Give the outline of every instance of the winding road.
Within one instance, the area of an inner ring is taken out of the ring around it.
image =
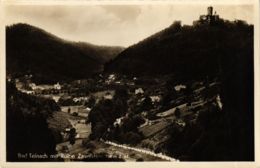
[[[159,153],[157,154],[152,151],[144,149],[132,147],[126,145],[115,143],[110,141],[106,141],[100,140],[109,145],[115,146],[117,147],[126,149],[131,150],[145,154],[160,158],[164,160],[176,162],[180,161],[176,159],[168,156],[161,153]]]

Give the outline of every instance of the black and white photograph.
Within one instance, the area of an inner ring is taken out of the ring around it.
[[[255,76],[254,53],[255,17],[255,3],[204,3],[89,3],[69,5],[63,4],[8,4],[4,6],[5,28],[5,102],[6,162],[203,162],[254,162],[256,158],[255,153]]]

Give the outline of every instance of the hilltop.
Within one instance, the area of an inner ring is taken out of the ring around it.
[[[170,26],[163,30],[129,47],[122,52],[113,60],[107,63],[105,70],[107,72],[113,72],[131,75],[142,76],[146,75],[150,76],[157,75],[173,74],[178,78],[190,80],[196,78],[200,78],[206,75],[211,76],[216,76],[219,72],[221,68],[230,66],[234,60],[243,63],[248,63],[248,61],[252,61],[253,45],[253,26],[241,21],[231,22],[229,21],[219,20],[219,22],[213,25],[205,24],[195,24],[191,26],[186,25],[182,26],[180,22],[175,22]],[[248,55],[252,55],[249,58]]]

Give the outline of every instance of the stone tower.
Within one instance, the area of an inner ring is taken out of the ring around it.
[[[212,16],[213,12],[213,7],[211,6],[210,5],[207,9],[207,14],[208,16]]]

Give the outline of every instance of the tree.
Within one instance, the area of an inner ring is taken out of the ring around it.
[[[71,128],[69,134],[69,141],[71,145],[74,145],[75,143],[76,129],[75,128]]]
[[[142,103],[141,108],[142,106],[143,111],[146,111],[151,109],[152,107],[153,109],[153,106],[151,98],[148,96],[147,95]]]
[[[118,88],[120,89],[116,89],[114,97],[114,99],[120,99],[127,100],[129,96],[128,92],[126,88]]]
[[[186,86],[186,90],[185,88],[184,93],[186,97],[186,101],[188,106],[192,105],[191,104],[192,98],[192,92],[193,92],[191,88],[191,84],[189,82]]]
[[[174,114],[176,118],[180,118],[180,109],[178,108],[177,107],[174,113]]]
[[[107,128],[108,128],[113,125],[113,124],[116,119],[116,118],[120,117],[120,115],[116,110],[116,108],[114,103],[112,100],[104,99],[102,100],[100,100],[98,104],[91,110],[88,117],[89,117],[89,121],[91,122],[92,136],[94,138],[100,138],[106,132]]]
[[[172,99],[172,95],[171,94],[167,92],[167,93],[163,95],[162,100],[161,102],[163,107],[165,107],[169,106]]]
[[[86,105],[90,107],[91,108],[95,105],[96,101],[95,97],[92,95],[91,95],[89,99],[85,104]]]
[[[126,118],[123,122],[122,129],[123,127],[124,132],[128,132],[132,131],[137,132],[137,127],[138,127],[146,121],[139,115],[134,115],[134,116]]]
[[[182,26],[181,25],[181,21],[174,21],[172,25],[171,24],[171,28],[172,28],[177,31],[179,31],[180,30]]]
[[[143,158],[139,158],[135,160],[138,162],[143,162],[145,160]]]
[[[124,142],[128,143],[129,144],[137,144],[142,138],[139,134],[131,131],[132,132],[127,132],[124,136]]]

